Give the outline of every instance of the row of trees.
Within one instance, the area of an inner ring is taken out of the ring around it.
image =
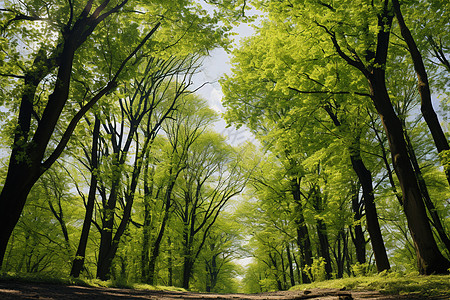
[[[206,1],[202,5],[195,1],[89,1],[84,2],[60,1],[6,1],[1,9],[1,106],[5,113],[2,136],[9,153],[9,160],[1,171],[0,218],[0,265],[3,271],[25,272],[94,277],[104,280],[111,278],[189,287],[193,280],[196,288],[205,290],[230,289],[233,285],[231,278],[236,268],[231,262],[235,249],[236,231],[218,217],[228,202],[242,191],[247,181],[251,163],[248,157],[249,147],[234,148],[227,144],[225,138],[211,129],[218,116],[204,102],[195,95],[192,78],[201,65],[201,58],[211,49],[228,44],[229,25],[241,17],[246,1]],[[209,11],[204,10],[203,5],[209,5]]]
[[[253,292],[287,288],[298,283],[360,274],[374,269],[379,272],[395,267],[401,270],[418,269],[421,274],[448,273],[450,266],[448,190],[448,142],[432,106],[430,84],[435,95],[448,93],[448,31],[438,30],[449,25],[449,5],[436,0],[400,2],[396,0],[324,1],[206,1],[209,12],[195,1],[153,1],[145,4],[126,1],[110,2],[5,2],[1,19],[1,90],[4,144],[11,149],[1,175],[0,214],[0,259],[2,270],[117,279],[178,286],[209,291],[231,291],[237,287],[233,278],[239,268],[232,261],[241,250],[237,240],[244,239],[246,254],[254,258],[243,280],[246,290]],[[236,21],[250,3],[268,17],[233,53],[233,73],[222,80],[227,122],[249,126],[265,151],[260,155],[252,146],[230,147],[222,136],[209,129],[218,117],[195,95],[191,77],[200,69],[201,57],[218,45],[226,46],[230,21]],[[247,186],[247,198],[224,215],[224,207]]]
[[[251,205],[266,217],[259,219],[254,216],[247,217],[254,237],[251,241],[257,259],[246,281],[254,292],[268,287],[277,289],[318,278],[342,277],[345,273],[353,274],[352,264],[374,262],[378,272],[395,267],[403,270],[406,265],[403,256],[414,262],[421,274],[448,273],[450,253],[448,230],[448,141],[432,107],[431,84],[435,95],[448,93],[448,31],[441,29],[449,26],[449,5],[440,1],[323,1],[252,1],[253,5],[268,16],[256,30],[256,34],[243,42],[241,47],[233,52],[233,74],[223,77],[224,104],[227,108],[226,118],[231,123],[248,126],[268,151],[267,160],[272,161],[252,184],[256,196]]]

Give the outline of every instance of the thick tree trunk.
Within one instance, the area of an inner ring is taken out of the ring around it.
[[[426,208],[427,208],[432,220],[432,224],[436,230],[439,237],[450,254],[450,240],[445,231],[442,223],[435,206],[431,199],[417,159],[414,149],[412,145],[408,134],[404,122],[402,122],[403,125],[405,138],[412,165],[415,172],[418,184],[421,191]]]
[[[37,180],[37,176],[33,176],[28,167],[26,167],[14,164],[10,164],[7,177],[2,191],[0,195],[0,228],[2,228],[0,231],[0,263],[2,263],[7,247],[8,241],[18,221],[26,201],[28,195],[32,187]]]
[[[395,13],[401,32],[403,38],[404,38],[409,50],[418,79],[418,90],[421,97],[421,112],[429,128],[436,147],[439,153],[450,150],[450,147],[440,124],[432,104],[431,97],[431,93],[429,85],[427,73],[423,61],[422,56],[409,29],[404,20],[398,0],[392,0]],[[448,165],[450,162],[443,161],[444,169],[447,179],[450,185],[450,169]]]
[[[71,270],[70,275],[76,278],[79,276],[84,267],[85,255],[92,218],[94,209],[95,201],[95,196],[97,188],[97,180],[96,176],[94,172],[98,167],[98,146],[100,126],[100,119],[96,117],[94,124],[92,147],[91,158],[91,178],[90,185],[86,207],[85,217],[83,223],[81,234],[78,247],[73,262]]]
[[[384,71],[381,69],[375,69],[373,75],[369,76],[369,80],[375,106],[379,114],[386,132],[388,139],[392,156],[393,165],[400,183],[403,195],[403,206],[407,219],[409,229],[415,245],[419,271],[422,274],[443,273],[447,273],[450,266],[450,262],[442,255],[438,248],[429,223],[422,197],[409,157],[403,134],[401,122],[395,113],[389,98],[385,84]]]
[[[188,290],[190,285],[190,280],[192,275],[194,262],[193,263],[192,256],[192,252],[187,249],[184,250],[183,267],[183,271],[182,286],[183,288]]]
[[[43,173],[50,165],[44,167],[42,163],[48,143],[68,97],[73,59],[76,48],[70,42],[70,34],[66,39],[62,50],[61,57],[62,62],[59,67],[53,92],[49,97],[48,102],[44,110],[39,124],[31,141],[28,141],[32,108],[32,100],[35,94],[28,91],[24,93],[20,107],[18,123],[20,131],[16,133],[13,147],[9,162],[7,174],[0,197],[0,228],[2,228],[0,235],[0,268],[3,261],[8,242],[13,230],[19,219],[21,213],[26,202],[27,197],[32,187]],[[29,82],[29,86],[34,92],[36,82]]]
[[[118,198],[118,189],[120,180],[118,177],[121,172],[113,171],[114,176],[113,180],[112,189],[109,198],[105,202],[103,209],[102,223],[101,234],[98,258],[97,265],[97,273],[96,278],[103,280],[109,280],[110,267],[112,262],[113,257],[111,256],[113,236],[113,231],[117,198]],[[117,164],[116,169],[120,168]]]
[[[385,69],[389,44],[390,30],[392,23],[393,16],[389,7],[389,1],[384,1],[384,6],[378,16],[378,28],[376,48],[374,64],[367,67],[360,60],[351,58],[342,50],[336,38],[336,34],[325,29],[330,36],[334,46],[340,56],[349,64],[360,70],[368,80],[371,98],[383,124],[388,140],[392,157],[394,169],[397,175],[402,191],[404,211],[408,222],[408,226],[415,245],[419,272],[422,274],[443,273],[447,273],[450,266],[450,261],[445,258],[439,250],[435,241],[433,235],[427,216],[419,187],[416,180],[414,171],[411,164],[403,134],[401,122],[395,112],[389,97],[386,86]]]

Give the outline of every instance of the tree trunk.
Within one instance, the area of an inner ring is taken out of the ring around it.
[[[363,190],[363,196],[366,215],[367,229],[369,233],[371,243],[375,258],[378,273],[390,268],[390,266],[382,236],[375,204],[371,173],[365,166],[360,155],[360,138],[358,133],[350,151],[352,165],[354,170],[358,177]]]
[[[147,284],[153,285],[155,281],[154,277],[157,259],[160,253],[160,249],[164,235],[166,227],[167,222],[169,218],[171,205],[171,197],[177,176],[174,178],[172,180],[169,184],[166,189],[165,198],[165,206],[163,218],[157,237],[154,242],[151,248],[151,252],[150,259],[148,267],[148,279]],[[172,171],[171,174],[172,176]]]
[[[85,216],[83,223],[81,234],[78,247],[73,262],[71,270],[70,275],[76,278],[78,277],[83,269],[84,265],[85,255],[88,239],[94,208],[95,202],[95,196],[97,188],[97,178],[94,172],[98,167],[98,147],[99,137],[100,123],[100,119],[96,117],[94,124],[91,158],[91,178],[88,197],[86,205],[86,209]]]
[[[419,165],[417,159],[414,149],[412,145],[408,134],[404,122],[402,122],[403,125],[405,138],[412,165],[416,175],[417,181],[423,197],[424,202],[432,220],[432,224],[435,228],[441,240],[450,254],[450,240],[445,231],[442,223],[435,206],[431,199],[424,179]]]
[[[319,241],[319,256],[325,260],[325,265],[326,279],[330,279],[332,272],[330,252],[329,251],[330,247],[328,237],[328,233],[326,224],[320,215],[316,220],[316,228]],[[316,213],[321,214],[324,209],[324,201],[317,186],[313,186],[311,189],[311,194],[313,206],[316,211]]]
[[[357,175],[363,191],[364,206],[366,214],[367,227],[375,257],[378,272],[389,269],[390,267],[379,224],[374,199],[373,187],[371,174],[362,160],[360,146],[360,132],[359,128],[349,149],[352,166]],[[357,253],[358,261],[365,261],[365,242],[360,223],[357,229],[355,226],[355,240],[357,243]],[[360,214],[361,210],[357,201],[359,195],[355,194],[357,198],[353,197],[352,202],[352,206],[355,213],[355,218],[359,217],[358,221],[361,220],[362,215]],[[340,127],[341,124],[337,117],[328,106],[325,109],[333,121],[336,126]]]
[[[304,218],[303,211],[303,207],[301,201],[300,185],[297,178],[292,179],[292,192],[294,200],[296,205],[295,218],[295,223],[297,227],[297,242],[300,252],[300,262],[302,269],[302,283],[309,283],[310,280],[307,274],[303,269],[304,265],[311,266],[313,262],[312,257],[312,251],[310,239],[308,231]]]
[[[168,238],[168,286],[173,286],[173,263],[172,252],[171,239],[169,235]]]
[[[192,275],[193,269],[193,265],[194,263],[192,259],[192,255],[191,251],[185,249],[184,253],[183,264],[183,270],[182,287],[187,290],[189,289],[190,280]]]
[[[114,171],[113,167],[113,174],[112,187],[111,192],[109,198],[105,202],[103,209],[102,224],[100,243],[99,250],[97,265],[97,273],[96,277],[102,280],[109,280],[110,267],[112,262],[113,257],[111,256],[113,236],[113,231],[117,198],[118,198],[118,189],[120,181],[120,172]],[[119,165],[116,165],[115,168],[119,169]]]
[[[389,8],[389,1],[385,1],[383,10],[378,14],[378,28],[375,59],[373,65],[366,67],[362,62],[349,57],[342,50],[336,38],[336,34],[325,29],[330,36],[334,46],[340,56],[349,64],[360,70],[368,80],[371,98],[383,124],[388,140],[392,157],[394,169],[397,175],[402,191],[404,211],[408,222],[408,226],[415,245],[419,272],[422,274],[443,273],[447,273],[450,266],[450,261],[445,258],[439,250],[435,241],[433,235],[426,213],[424,204],[421,195],[409,157],[403,134],[401,123],[393,108],[386,86],[385,69],[389,44],[390,29],[392,25],[392,21],[393,17]]]
[[[37,180],[37,175],[33,176],[28,167],[23,166],[12,163],[10,164],[7,177],[0,196],[0,228],[3,228],[0,231],[0,263],[2,263],[6,250],[9,239],[18,221],[26,201],[28,195],[32,187]]]
[[[426,70],[423,61],[422,56],[409,29],[404,21],[399,2],[398,0],[393,0],[393,5],[395,13],[401,32],[402,37],[404,38],[411,56],[418,80],[418,90],[421,97],[421,112],[429,128],[436,147],[439,153],[450,150],[449,145],[438,119],[438,118],[432,105],[430,89]],[[443,161],[444,169],[448,183],[450,184],[450,170],[448,161]]]
[[[151,229],[152,209],[151,205],[151,201],[153,194],[153,187],[154,183],[153,181],[155,170],[153,166],[151,172],[149,176],[149,170],[148,151],[147,153],[147,160],[144,169],[144,209],[143,232],[143,240],[141,252],[141,275],[143,282],[148,282],[150,273],[149,270],[150,255],[149,254],[150,247]]]
[[[316,223],[317,232],[319,240],[319,247],[320,257],[324,258],[325,262],[325,265],[326,279],[330,279],[332,274],[331,259],[329,249],[329,243],[327,229],[325,222],[324,223],[322,219],[317,219],[317,225]]]
[[[289,272],[290,278],[290,283],[291,287],[295,285],[295,279],[293,265],[290,248],[289,244],[286,245],[286,250],[288,261]]]
[[[65,41],[61,56],[61,63],[59,67],[53,92],[49,97],[48,102],[43,112],[42,120],[39,124],[31,141],[28,141],[32,108],[32,98],[29,92],[24,93],[20,108],[18,124],[20,130],[16,133],[13,147],[9,162],[7,175],[0,196],[0,228],[2,228],[0,235],[0,268],[3,261],[8,242],[13,230],[19,219],[26,201],[28,195],[32,187],[43,173],[49,166],[44,167],[42,163],[47,146],[68,97],[73,59],[76,48],[70,42],[70,33]]]
[[[438,248],[431,229],[428,219],[420,190],[416,180],[414,171],[409,158],[407,149],[400,120],[395,113],[389,98],[385,84],[384,71],[380,69],[375,69],[373,75],[369,76],[369,81],[375,105],[379,114],[388,137],[394,168],[400,183],[403,195],[403,206],[407,219],[409,229],[415,245],[419,271],[421,274],[444,273],[448,273],[447,269],[450,267],[450,263],[441,253]]]
[[[275,270],[275,271],[273,274],[277,284],[277,287],[279,291],[283,290],[282,285],[282,283],[279,278],[278,273],[279,272],[278,265],[276,258],[270,251],[268,255]]]
[[[354,219],[355,223],[354,228],[355,235],[351,234],[352,240],[355,247],[356,254],[356,258],[358,263],[362,264],[366,263],[366,242],[362,228],[361,222],[362,220],[362,204],[359,200],[359,192],[357,187],[352,183],[352,208],[354,215]],[[350,233],[352,233],[351,228],[350,229]]]

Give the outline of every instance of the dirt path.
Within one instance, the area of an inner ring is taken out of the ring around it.
[[[0,283],[0,299],[70,299],[118,299],[122,300],[133,299],[165,299],[169,300],[182,299],[188,299],[192,300],[201,299],[233,299],[252,300],[265,299],[270,300],[319,299],[324,299],[328,300],[335,299],[375,299],[379,300],[383,299],[387,300],[398,299],[430,299],[443,300],[449,298],[429,298],[411,295],[395,296],[388,296],[372,291],[342,291],[334,289],[315,289],[304,291],[289,291],[255,294],[215,294],[180,292],[156,291],[135,290],[111,288],[100,288],[76,286],[69,286],[46,284],[25,283],[5,281]]]

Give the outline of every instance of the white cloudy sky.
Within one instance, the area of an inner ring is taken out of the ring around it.
[[[224,113],[225,110],[221,102],[223,95],[220,85],[218,81],[225,73],[230,73],[231,68],[229,55],[222,49],[216,49],[210,52],[210,56],[204,59],[203,67],[201,72],[194,77],[194,86],[200,86],[207,82],[208,84],[201,88],[197,93],[201,95],[204,99],[208,100],[210,107],[220,114]],[[220,133],[227,136],[230,144],[237,145],[249,140],[254,140],[251,134],[246,130],[242,128],[237,130],[233,127],[226,128],[226,123],[222,120],[216,124],[215,130]],[[234,47],[238,47],[240,39],[251,35],[254,31],[250,24],[241,24],[232,31],[238,34],[234,36]],[[251,15],[255,13],[254,11],[250,11]]]

